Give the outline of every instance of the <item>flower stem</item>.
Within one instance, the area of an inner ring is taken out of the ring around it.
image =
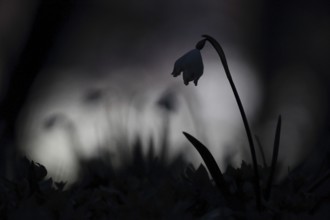
[[[219,43],[212,37],[207,35],[201,35],[208,41],[209,41],[214,48],[217,52],[219,56],[230,84],[240,111],[245,128],[249,143],[253,164],[255,176],[255,186],[256,200],[256,204],[258,209],[261,210],[261,193],[259,181],[259,176],[258,167],[255,150],[253,140],[248,122],[243,106],[236,88],[229,70],[228,64],[223,50]]]
[[[269,200],[271,192],[272,185],[275,173],[275,170],[277,162],[278,155],[279,149],[280,140],[281,126],[281,114],[278,118],[278,119],[275,136],[273,151],[271,168],[270,175],[268,181],[266,190],[265,195],[265,199],[268,200]]]

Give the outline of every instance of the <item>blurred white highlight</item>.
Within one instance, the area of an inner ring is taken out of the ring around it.
[[[145,147],[145,153],[151,136],[154,140],[157,154],[160,150],[159,146],[162,123],[162,117],[155,104],[163,92],[169,87],[174,87],[178,95],[179,105],[178,111],[171,113],[169,120],[170,129],[169,138],[171,158],[182,150],[187,159],[197,166],[202,162],[197,152],[182,135],[182,131],[189,132],[205,143],[218,161],[219,165],[223,166],[222,159],[229,153],[234,155],[234,163],[240,163],[242,158],[240,146],[248,147],[239,112],[230,87],[219,61],[215,59],[211,60],[204,58],[205,70],[198,86],[184,86],[181,78],[173,78],[170,74],[172,66],[156,70],[159,66],[146,69],[131,68],[113,71],[105,78],[93,81],[89,79],[74,78],[74,73],[68,72],[65,77],[54,81],[53,85],[38,89],[38,82],[36,86],[36,92],[31,97],[30,105],[26,108],[24,116],[24,125],[21,133],[23,150],[29,157],[45,165],[49,171],[49,175],[62,180],[75,181],[77,171],[77,153],[64,126],[56,126],[51,130],[46,131],[41,126],[47,118],[55,114],[65,115],[67,121],[73,125],[80,145],[79,156],[86,158],[97,155],[99,148],[106,148],[115,155],[119,152],[115,149],[116,140],[126,138],[128,143],[132,143],[137,135],[141,136]],[[258,108],[261,91],[258,80],[254,74],[252,69],[239,58],[232,57],[228,59],[229,65],[247,114],[249,121],[253,120],[254,115]],[[90,106],[82,101],[84,95],[89,88],[98,88],[105,93],[98,103],[94,103]],[[187,95],[196,98],[194,105],[197,109],[190,109],[186,99]],[[114,161],[115,165],[121,164],[116,155]],[[201,123],[195,124],[193,117],[199,118]],[[198,115],[191,115],[191,111],[195,111]],[[44,85],[44,81],[40,79],[40,85]],[[228,146],[234,146],[228,150]]]

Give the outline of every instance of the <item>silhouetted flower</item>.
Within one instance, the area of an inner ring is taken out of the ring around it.
[[[193,49],[185,54],[176,61],[174,65],[174,69],[172,73],[173,76],[176,77],[181,74],[182,71],[183,73],[183,80],[185,85],[189,85],[189,82],[194,81],[195,86],[197,86],[198,81],[201,76],[202,76],[204,67],[203,68],[203,63],[200,51],[199,49]]]

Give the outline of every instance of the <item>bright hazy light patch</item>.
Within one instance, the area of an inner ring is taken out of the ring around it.
[[[219,62],[215,61],[205,62],[205,76],[203,76],[197,89],[198,98],[201,106],[200,111],[203,121],[205,121],[208,146],[213,154],[219,159],[223,159],[227,153],[234,154],[234,161],[237,165],[241,163],[242,157],[240,147],[248,147],[247,140],[240,113],[230,85],[223,69]],[[237,88],[249,121],[252,122],[258,109],[260,102],[261,89],[258,80],[250,67],[237,58],[235,59],[230,59],[229,64],[233,79]]]
[[[222,159],[229,153],[233,155],[233,162],[240,162],[242,158],[240,147],[248,147],[239,111],[227,79],[220,64],[217,60],[205,62],[205,72],[197,87],[191,85],[187,87],[182,83],[182,77],[174,78],[169,74],[173,68],[171,60],[168,66],[160,65],[143,69],[135,68],[128,68],[113,70],[109,70],[107,77],[95,80],[73,77],[79,75],[79,71],[67,72],[64,77],[56,80],[51,84],[32,95],[30,105],[26,108],[22,133],[22,142],[25,146],[24,150],[29,157],[45,165],[54,179],[75,180],[78,166],[76,157],[87,158],[97,155],[99,148],[106,148],[115,155],[113,159],[115,164],[119,164],[116,141],[125,140],[132,144],[138,134],[146,147],[152,137],[156,145],[156,153],[160,151],[159,147],[164,123],[168,123],[169,129],[170,157],[172,157],[183,150],[187,160],[198,166],[202,161],[195,149],[189,144],[182,134],[182,130],[192,134],[205,143],[218,161],[223,167]],[[260,91],[259,83],[252,70],[238,58],[231,58],[228,62],[248,116],[252,120],[255,112],[257,111]],[[161,95],[172,87],[178,101],[178,110],[168,113],[168,121],[163,112],[156,104]],[[52,124],[50,129],[45,129],[45,122],[51,117],[57,117],[56,123]],[[102,91],[89,94],[85,100],[89,90],[96,90]],[[45,85],[44,81],[40,79],[40,85]]]

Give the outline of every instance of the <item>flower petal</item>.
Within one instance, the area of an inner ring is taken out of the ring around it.
[[[194,82],[195,86],[197,86],[198,82],[198,80],[200,78],[195,79]]]
[[[171,74],[174,76],[172,77],[176,77],[180,75],[182,71],[182,69],[180,67],[176,66],[175,65],[173,72]]]
[[[188,71],[184,70],[183,73],[183,80],[185,85],[188,85],[191,80],[189,80],[189,75]]]
[[[175,77],[179,76],[183,70],[185,56],[180,57],[176,62],[175,61],[174,68],[172,74]]]
[[[201,55],[200,50],[196,49],[193,49],[185,54],[176,61],[174,67],[172,74],[175,77],[179,75],[183,72],[183,80],[185,85],[189,85],[189,82],[194,81],[194,84],[197,85],[199,78],[202,76],[204,67],[203,68],[203,63]]]

